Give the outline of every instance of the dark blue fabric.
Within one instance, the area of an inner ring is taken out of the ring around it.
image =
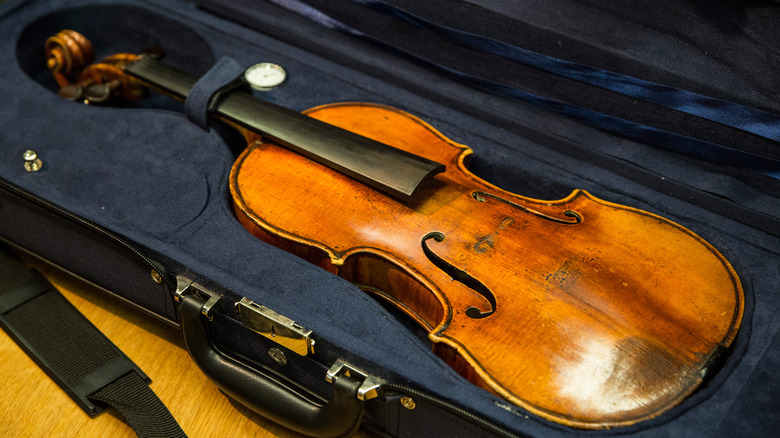
[[[780,14],[780,10],[766,1],[700,0],[677,1],[636,0],[630,3],[599,0],[557,0],[542,2],[534,0],[455,0],[447,2],[453,11],[449,14],[435,13],[441,6],[441,0],[419,2],[412,0],[381,0],[448,27],[482,36],[564,60],[653,82],[780,114],[780,103],[777,99],[780,81],[774,73],[780,57],[780,35],[774,27]]]
[[[778,333],[766,348],[764,353],[752,372],[742,391],[740,398],[750,397],[754,403],[748,404],[734,403],[729,412],[722,420],[719,425],[722,436],[760,436],[768,430],[780,431],[780,410],[777,405],[780,400],[780,379],[777,378],[777,374],[780,369],[780,333]]]
[[[538,436],[716,436],[725,434],[724,418],[739,414],[756,425],[756,434],[772,434],[761,422],[765,415],[749,407],[775,403],[774,385],[749,383],[776,376],[759,371],[774,361],[762,359],[780,329],[780,272],[780,241],[778,237],[702,206],[702,199],[717,200],[737,212],[749,211],[777,219],[778,193],[767,179],[748,171],[735,173],[588,128],[582,124],[461,85],[372,48],[276,9],[264,9],[265,19],[244,13],[271,29],[275,23],[289,35],[306,35],[295,46],[205,12],[185,1],[109,0],[36,0],[0,7],[0,128],[0,176],[131,241],[174,274],[182,274],[265,305],[314,330],[318,343],[316,359],[325,366],[340,357],[390,380],[415,387],[518,434]],[[231,138],[200,129],[164,98],[118,108],[86,107],[59,99],[41,57],[41,45],[50,32],[63,27],[88,28],[100,56],[117,51],[137,51],[154,41],[164,47],[167,61],[202,75],[223,54],[243,65],[268,60],[284,66],[290,80],[264,97],[297,110],[336,101],[372,101],[396,106],[419,115],[454,140],[475,147],[474,168],[508,190],[551,199],[564,196],[573,188],[584,188],[602,198],[667,216],[712,242],[734,264],[745,285],[748,304],[744,326],[722,370],[682,404],[654,420],[615,431],[584,432],[545,422],[465,382],[377,303],[350,284],[250,236],[235,219],[229,200],[227,176],[234,158],[230,150],[242,147]],[[30,146],[38,150],[45,167],[34,175],[24,171],[20,156]],[[372,77],[357,70],[358,62],[343,63],[337,55],[348,55],[367,64],[386,67],[387,76]],[[269,4],[239,0],[221,6],[263,7]],[[390,73],[413,76],[408,83],[389,83]],[[403,415],[418,424],[427,419]]]
[[[653,82],[552,57],[497,40],[445,26],[423,18],[401,8],[380,0],[351,0],[357,3],[369,6],[384,13],[391,14],[418,26],[428,28],[445,35],[463,45],[503,56],[555,74],[564,76],[630,96],[750,132],[780,142],[780,116],[773,113]]]
[[[210,112],[218,102],[220,95],[246,85],[243,80],[243,75],[245,68],[229,57],[222,57],[211,69],[198,79],[187,96],[184,107],[188,119],[203,129],[208,131],[208,120]]]
[[[384,2],[373,0],[351,0],[396,15],[418,26],[431,27],[461,43],[504,56],[556,74],[575,79],[698,116],[776,140],[780,140],[780,118],[775,114],[618,74],[552,58],[500,42],[437,25]],[[675,151],[713,162],[756,170],[776,179],[780,179],[780,160],[754,154],[704,140],[695,138],[602,113],[562,101],[558,101],[457,70],[413,53],[388,41],[358,30],[299,0],[269,0],[283,7],[296,12],[320,24],[388,47],[470,85],[583,121],[597,127],[639,141],[668,148]]]

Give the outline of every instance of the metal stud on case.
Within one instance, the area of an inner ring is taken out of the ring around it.
[[[42,166],[42,162],[40,158],[38,158],[36,151],[32,150],[28,150],[23,153],[24,165],[25,169],[29,172],[37,172]]]

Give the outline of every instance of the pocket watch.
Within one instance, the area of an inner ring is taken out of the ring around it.
[[[244,77],[253,89],[261,91],[268,91],[275,88],[284,82],[286,78],[286,72],[280,65],[268,62],[260,62],[249,67],[245,70]]]

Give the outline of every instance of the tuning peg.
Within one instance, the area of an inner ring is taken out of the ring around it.
[[[62,87],[61,87],[57,94],[61,97],[72,101],[76,102],[81,100],[83,95],[83,91],[82,87],[78,84],[68,84]]]
[[[84,90],[83,98],[85,99],[85,103],[92,104],[101,104],[107,102],[111,97],[115,90],[122,86],[122,82],[116,78],[106,83],[98,83],[90,85]]]

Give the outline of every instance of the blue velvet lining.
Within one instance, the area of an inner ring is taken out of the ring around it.
[[[698,205],[699,198],[728,196],[736,206],[777,218],[778,195],[749,179],[721,174],[718,168],[711,168],[602,133],[566,119],[459,87],[411,65],[422,88],[410,90],[321,57],[315,47],[295,47],[198,9],[185,1],[37,0],[7,4],[0,8],[0,89],[0,175],[13,183],[132,241],[171,270],[253,299],[314,330],[322,347],[316,357],[327,365],[339,356],[399,383],[411,384],[521,434],[557,436],[604,435],[659,436],[696,436],[726,434],[750,423],[757,435],[778,428],[777,417],[750,409],[751,405],[770,406],[777,398],[776,383],[762,385],[776,359],[768,348],[779,332],[780,238]],[[234,158],[235,140],[214,130],[207,132],[189,121],[179,105],[160,98],[116,108],[83,106],[57,98],[42,59],[43,42],[49,34],[66,27],[83,31],[95,43],[99,56],[118,51],[135,52],[155,43],[166,48],[166,60],[202,75],[220,56],[232,56],[241,66],[267,60],[285,66],[289,80],[277,90],[257,94],[297,110],[336,101],[376,101],[414,112],[455,140],[475,147],[477,172],[505,188],[531,196],[557,198],[574,188],[584,188],[603,198],[662,214],[693,230],[724,252],[744,281],[749,302],[743,329],[721,371],[678,407],[656,419],[616,431],[583,432],[555,425],[534,417],[465,382],[381,306],[352,285],[252,237],[235,220],[228,197],[227,176]],[[373,56],[373,50],[323,30],[305,27],[297,28],[334,47],[348,49],[349,57]],[[45,167],[37,173],[25,173],[20,159],[23,150],[37,149]],[[454,108],[423,88],[444,89],[471,102],[468,107]],[[668,196],[669,179],[691,189],[691,197]],[[645,179],[630,178],[603,163],[623,163],[632,174],[643,174]],[[375,62],[408,67],[386,54]],[[513,123],[501,118],[510,113]]]

